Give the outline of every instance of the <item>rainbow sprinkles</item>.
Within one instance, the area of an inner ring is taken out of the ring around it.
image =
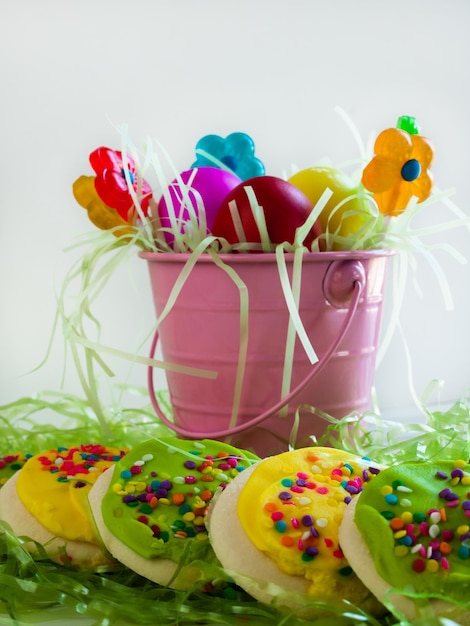
[[[401,464],[383,471],[347,512],[340,536],[348,559],[366,585],[383,601],[393,604],[411,620],[416,618],[418,606],[430,599],[435,614],[451,612],[450,599],[463,607],[467,607],[470,576],[469,564],[470,514],[470,467],[467,460],[457,459]],[[461,616],[459,623],[468,623],[468,612]],[[354,544],[367,546],[365,552],[354,548]]]

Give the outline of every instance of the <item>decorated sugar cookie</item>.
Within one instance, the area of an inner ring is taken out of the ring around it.
[[[8,523],[16,535],[29,537],[43,546],[53,559],[58,561],[69,560],[74,565],[93,566],[111,562],[104,551],[90,514],[87,495],[91,487],[99,475],[124,456],[127,450],[92,444],[70,447],[60,447],[43,452],[34,456],[10,479],[0,491],[0,518]]]
[[[17,471],[21,469],[27,460],[31,455],[19,452],[11,454],[0,457],[0,489],[6,483],[8,479],[12,477]]]
[[[177,588],[188,588],[200,578],[200,569],[194,565],[186,566],[195,560],[218,564],[209,541],[206,525],[207,508],[215,492],[224,489],[228,483],[257,461],[258,457],[224,443],[209,440],[189,441],[173,438],[150,440],[137,446],[117,464],[113,471],[105,474],[97,481],[90,493],[89,499],[102,540],[111,554],[129,568],[157,583]]]
[[[310,601],[331,602],[341,597],[377,612],[381,610],[377,602],[370,602],[370,593],[354,573],[344,554],[338,538],[338,528],[350,501],[360,493],[380,470],[380,466],[352,454],[330,448],[313,447],[295,450],[267,458],[235,479],[216,500],[209,513],[209,534],[214,549],[223,566],[232,572],[236,582],[257,599],[266,603],[275,602],[295,609]]]
[[[380,600],[387,599],[411,620],[418,618],[422,609],[427,611],[431,602],[432,612],[457,619],[459,624],[470,624],[470,466],[464,460],[427,462],[400,464],[382,472],[368,489],[347,510],[340,529],[340,537],[345,554],[357,574]],[[450,602],[461,603],[463,609],[451,605]]]

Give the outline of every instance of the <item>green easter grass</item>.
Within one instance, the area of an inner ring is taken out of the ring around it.
[[[204,567],[205,579],[198,588],[186,592],[170,590],[145,580],[122,566],[111,570],[101,569],[80,571],[52,563],[40,547],[33,558],[23,547],[23,538],[16,538],[7,526],[0,522],[0,626],[10,626],[75,624],[85,626],[110,626],[165,625],[186,626],[202,624],[248,626],[346,626],[356,624],[369,624],[373,626],[408,625],[392,613],[380,621],[341,600],[333,606],[318,604],[318,617],[304,619],[298,614],[285,614],[270,606],[261,605],[232,583],[226,573],[220,568]],[[94,416],[87,401],[63,393],[42,393],[33,398],[24,398],[0,408],[0,427],[1,455],[22,451],[34,454],[49,447],[95,441],[105,444],[132,446],[145,439],[167,435],[171,432],[158,421],[150,407],[117,410],[113,408],[107,416],[107,435],[103,434],[102,424]],[[470,410],[465,400],[442,412],[428,412],[424,423],[408,425],[386,422],[373,413],[336,420],[325,417],[330,422],[320,443],[341,447],[389,464],[405,461],[442,457],[468,457]],[[429,626],[449,626],[458,622],[425,616],[414,623]],[[159,401],[168,408],[167,392],[160,392]]]

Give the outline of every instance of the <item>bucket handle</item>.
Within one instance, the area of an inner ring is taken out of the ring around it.
[[[151,402],[155,411],[163,423],[178,434],[189,439],[222,438],[237,434],[259,424],[273,415],[293,400],[319,373],[326,365],[338,347],[348,330],[355,314],[366,283],[366,275],[362,263],[358,260],[332,261],[326,270],[322,286],[324,295],[332,306],[339,309],[344,308],[349,304],[347,313],[338,334],[322,358],[312,366],[311,372],[287,395],[266,411],[248,421],[230,428],[225,428],[208,433],[203,431],[190,431],[174,423],[168,419],[159,405],[154,387],[153,372],[153,366],[148,366],[148,387]],[[154,335],[150,350],[150,358],[154,358],[159,337],[158,328]]]

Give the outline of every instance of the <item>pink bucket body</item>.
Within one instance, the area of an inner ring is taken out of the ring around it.
[[[338,418],[355,411],[363,412],[369,408],[375,371],[375,364],[389,251],[359,251],[355,252],[307,253],[303,256],[299,313],[304,327],[322,366],[321,370],[289,404],[287,414],[276,413],[257,426],[237,433],[230,440],[238,446],[252,449],[262,455],[286,450],[293,423],[293,416],[299,404],[307,404]],[[168,315],[158,327],[163,357],[166,362],[218,372],[215,380],[167,371],[166,374],[175,423],[197,438],[203,432],[208,439],[217,431],[230,426],[240,342],[240,295],[238,287],[224,270],[216,266],[209,255],[202,255],[191,271]],[[274,254],[232,254],[219,256],[223,262],[231,266],[246,285],[249,294],[248,349],[239,409],[235,424],[244,424],[266,411],[281,400],[285,350],[290,315],[284,297]],[[189,255],[165,253],[140,253],[148,263],[157,318],[161,314]],[[322,360],[338,335],[349,311],[352,287],[359,268],[364,278],[363,288],[346,334],[326,364]],[[327,426],[325,421],[309,412],[302,413],[296,445],[309,444],[308,436],[322,434]],[[300,341],[296,337],[291,385],[292,390],[312,372],[312,366]],[[292,275],[293,255],[285,254],[290,279]]]

